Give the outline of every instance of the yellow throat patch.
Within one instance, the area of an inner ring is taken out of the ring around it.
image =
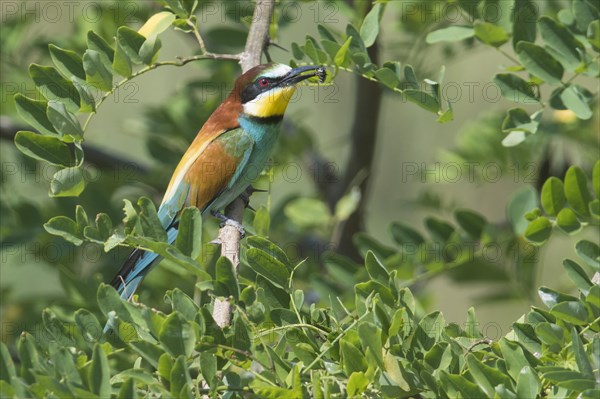
[[[289,86],[290,87],[278,88],[262,93],[252,100],[243,105],[245,113],[252,116],[264,118],[279,116],[283,116],[289,102],[295,91],[295,87]]]

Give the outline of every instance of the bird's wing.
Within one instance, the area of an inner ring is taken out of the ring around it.
[[[158,212],[164,226],[168,226],[173,223],[181,209],[185,206],[195,206],[202,210],[224,191],[239,175],[245,166],[252,151],[254,142],[250,136],[241,128],[224,131],[208,142],[199,143],[194,142],[182,159],[173,176]]]

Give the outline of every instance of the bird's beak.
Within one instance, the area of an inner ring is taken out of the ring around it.
[[[302,81],[315,76],[319,77],[320,82],[324,82],[326,77],[326,69],[322,66],[303,66],[292,69],[279,83],[279,86],[292,86]]]

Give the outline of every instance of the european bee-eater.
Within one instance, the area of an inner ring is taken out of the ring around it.
[[[244,192],[258,172],[263,169],[277,140],[283,115],[298,83],[315,75],[323,82],[326,74],[324,67],[306,66],[294,68],[281,64],[264,64],[251,69],[238,78],[231,93],[206,121],[174,171],[158,211],[158,216],[167,233],[169,243],[173,243],[178,233],[177,227],[180,213],[185,206],[196,206],[204,214],[210,213],[224,220],[224,216],[219,212]],[[129,300],[144,277],[159,260],[157,254],[136,249],[130,255],[111,283],[119,292],[122,298]]]

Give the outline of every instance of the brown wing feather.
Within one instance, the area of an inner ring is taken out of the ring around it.
[[[190,185],[190,195],[188,198],[188,206],[195,206],[201,210],[206,206],[226,188],[234,174],[240,161],[240,157],[232,156],[226,152],[222,143],[216,140],[209,144],[190,167],[184,177],[184,181]]]

